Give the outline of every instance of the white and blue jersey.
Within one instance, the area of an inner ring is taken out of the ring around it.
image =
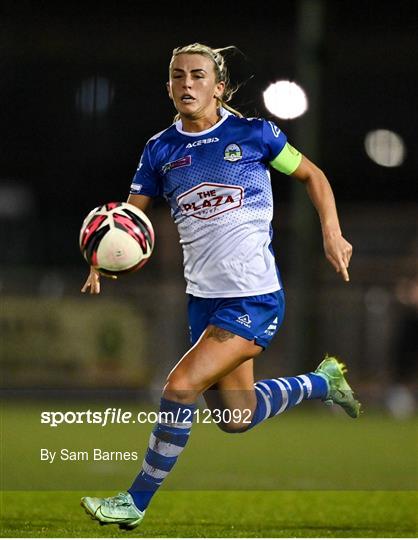
[[[187,285],[186,292],[194,296],[204,298],[224,298],[249,296],[266,294],[282,289],[271,245],[272,235],[273,200],[269,170],[269,164],[288,146],[286,135],[273,123],[267,120],[239,118],[221,108],[222,119],[210,129],[196,133],[184,132],[180,120],[148,141],[132,183],[130,193],[153,197],[162,196],[168,201],[174,221],[177,226],[184,255],[184,273]]]

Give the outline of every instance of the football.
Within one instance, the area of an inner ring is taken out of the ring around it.
[[[88,264],[104,275],[119,275],[137,271],[148,261],[153,251],[155,237],[152,223],[142,210],[131,204],[124,202],[111,202],[97,207],[90,211],[83,221],[79,236],[79,245],[82,255]]]

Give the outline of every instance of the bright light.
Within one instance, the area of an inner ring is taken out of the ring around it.
[[[401,137],[393,131],[383,129],[379,129],[370,132],[366,135],[364,143],[366,152],[370,159],[379,165],[386,167],[395,167],[399,166],[404,162],[406,150],[405,145]]]
[[[272,84],[265,90],[263,94],[265,106],[271,113],[280,118],[285,119],[292,119],[302,115],[308,109],[308,104],[306,95],[303,89],[295,83],[283,80]]]

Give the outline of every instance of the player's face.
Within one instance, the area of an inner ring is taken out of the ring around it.
[[[217,103],[216,98],[221,98],[224,90],[224,82],[216,83],[214,64],[210,58],[199,54],[180,54],[173,61],[170,72],[170,79],[167,85],[169,95],[180,115],[190,119],[198,119],[204,117],[210,117],[216,114]]]

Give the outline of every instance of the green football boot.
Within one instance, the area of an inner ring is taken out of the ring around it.
[[[324,401],[326,405],[339,404],[351,418],[358,418],[361,412],[361,403],[354,398],[354,392],[343,375],[348,371],[345,365],[334,357],[329,357],[328,354],[313,373],[320,376],[325,379],[328,387],[328,394]]]
[[[91,518],[100,522],[101,525],[116,524],[120,529],[131,530],[138,526],[144,517],[145,511],[140,511],[135,505],[131,495],[127,492],[121,492],[116,496],[105,498],[83,497],[80,504]]]

